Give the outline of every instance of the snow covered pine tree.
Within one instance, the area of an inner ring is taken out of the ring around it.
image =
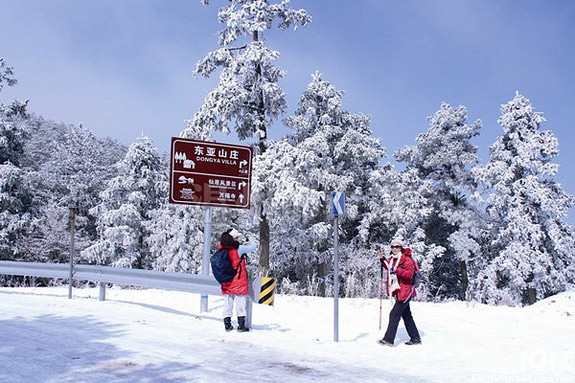
[[[545,120],[542,114],[535,111],[529,100],[518,92],[512,101],[502,106],[499,121],[503,133],[490,148],[490,161],[484,166],[474,169],[475,175],[488,191],[487,203],[488,213],[492,220],[491,233],[492,243],[484,261],[484,266],[472,284],[472,298],[492,304],[506,304],[510,305],[531,304],[538,300],[565,290],[575,279],[575,234],[573,228],[564,221],[569,208],[574,205],[575,198],[564,191],[561,185],[552,180],[558,171],[558,165],[552,162],[559,152],[557,139],[551,131],[541,131],[541,125]]]

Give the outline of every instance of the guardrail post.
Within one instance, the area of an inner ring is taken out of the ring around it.
[[[106,283],[104,282],[99,282],[99,301],[105,301],[106,289]]]

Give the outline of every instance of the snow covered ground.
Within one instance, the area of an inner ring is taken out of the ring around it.
[[[61,383],[70,382],[101,383],[128,382],[132,383],[235,382],[470,382],[575,382],[575,291],[564,293],[524,308],[495,307],[457,302],[436,304],[412,302],[412,310],[423,339],[421,346],[407,346],[402,343],[409,339],[401,323],[395,348],[378,346],[379,300],[355,299],[339,299],[339,342],[333,342],[333,298],[277,296],[275,307],[254,305],[253,329],[250,333],[224,332],[221,319],[222,301],[220,297],[210,297],[208,313],[200,313],[200,296],[185,293],[155,290],[108,289],[106,302],[99,302],[97,289],[74,289],[74,299],[68,300],[66,287],[53,288],[0,288],[0,383]],[[384,311],[390,310],[389,302],[384,300]]]

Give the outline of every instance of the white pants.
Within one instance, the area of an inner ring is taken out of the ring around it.
[[[240,295],[224,294],[224,303],[223,316],[224,318],[228,317],[232,317],[233,313],[233,305],[235,299],[236,305],[236,313],[238,317],[246,316],[247,295]]]

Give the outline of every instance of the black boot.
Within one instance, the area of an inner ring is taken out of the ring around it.
[[[422,343],[420,339],[410,339],[409,341],[405,342],[405,345],[418,345]]]
[[[224,317],[224,321],[225,329],[226,331],[230,331],[234,329],[233,325],[231,323],[231,319],[230,317],[226,317],[225,319]]]
[[[248,329],[245,325],[245,316],[241,316],[239,317],[238,318],[238,332],[245,332],[249,331],[249,327]]]

